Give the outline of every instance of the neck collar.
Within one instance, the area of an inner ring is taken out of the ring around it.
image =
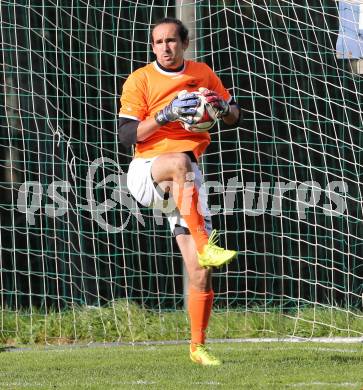
[[[177,68],[173,69],[169,69],[164,67],[156,60],[155,59],[154,65],[157,70],[162,73],[167,74],[179,74],[183,72],[185,68],[186,65],[185,60],[182,65]]]

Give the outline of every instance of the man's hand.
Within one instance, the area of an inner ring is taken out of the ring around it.
[[[206,100],[217,112],[217,117],[220,118],[225,116],[228,115],[230,111],[230,107],[228,103],[218,94],[214,91],[204,88],[199,88],[200,93],[204,96]]]
[[[189,117],[192,116],[196,113],[196,109],[200,103],[198,97],[193,93],[188,93],[185,91],[181,91],[179,95],[172,100],[168,105],[158,112],[155,116],[155,121],[160,125],[164,125],[169,122],[180,120],[189,124],[193,124],[193,120]]]

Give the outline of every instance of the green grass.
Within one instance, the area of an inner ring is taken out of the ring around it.
[[[120,300],[112,306],[99,308],[80,307],[60,312],[53,310],[48,310],[46,314],[38,309],[17,312],[4,310],[0,317],[0,343],[7,345],[42,344],[46,343],[65,344],[77,342],[145,341],[156,340],[188,340],[190,331],[187,314],[183,311],[164,312],[148,311],[133,303],[128,304],[124,301]],[[352,313],[336,308],[332,310],[306,307],[298,311],[292,310],[283,314],[277,309],[270,308],[267,313],[256,307],[247,311],[213,311],[208,332],[208,338],[223,338],[280,337],[295,335],[301,337],[363,336],[363,312]]]
[[[0,353],[0,389],[7,389],[138,389],[142,388],[159,389],[208,389],[212,388],[235,389],[330,389],[361,389],[363,385],[363,346],[357,344],[272,343],[224,343],[211,345],[212,352],[224,360],[224,366],[211,368],[198,366],[189,361],[187,344],[171,345],[127,346],[70,348],[54,347],[50,349],[39,348],[32,350]]]

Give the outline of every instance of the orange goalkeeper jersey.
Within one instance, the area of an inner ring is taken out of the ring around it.
[[[137,70],[130,75],[124,84],[121,99],[121,108],[118,116],[141,121],[154,116],[157,112],[165,107],[181,90],[196,91],[201,86],[215,91],[227,101],[231,101],[231,96],[208,65],[202,63],[186,60],[183,69],[178,72],[167,72],[161,69],[155,61]],[[164,153],[192,151],[197,158],[203,153],[210,142],[210,136],[208,132],[200,133],[195,133],[185,130],[179,122],[170,122],[160,128],[145,140],[137,142],[135,150],[135,157],[150,158]]]

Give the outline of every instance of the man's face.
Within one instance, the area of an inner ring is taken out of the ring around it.
[[[157,61],[164,67],[168,69],[174,69],[182,65],[184,57],[184,52],[188,46],[189,42],[182,42],[178,33],[178,26],[172,23],[168,23],[166,24],[161,24],[156,27],[153,32],[153,41],[152,45],[153,51],[157,58]]]

